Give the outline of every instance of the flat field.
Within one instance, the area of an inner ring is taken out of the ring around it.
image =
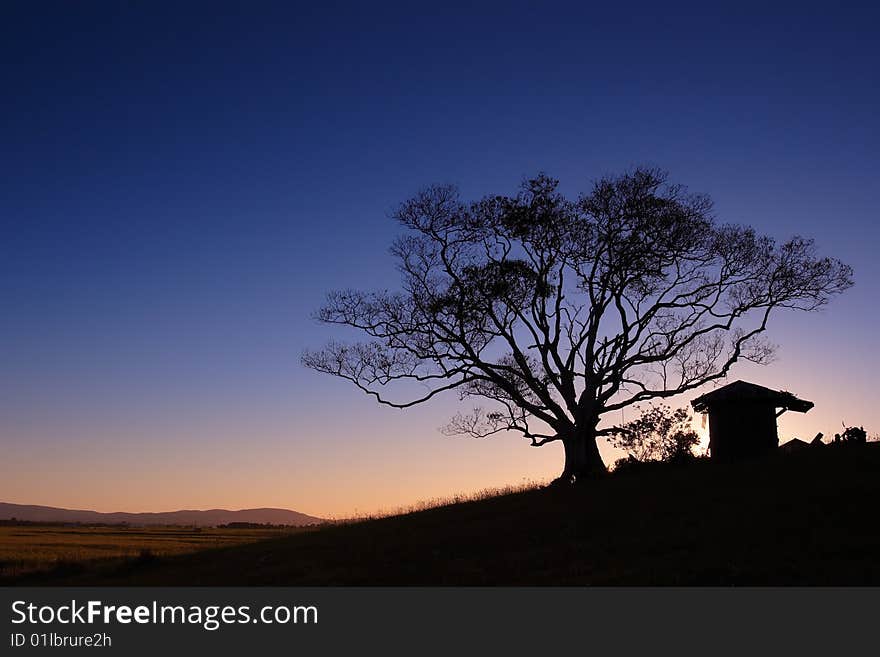
[[[77,566],[100,560],[147,560],[153,557],[177,555],[213,548],[237,545],[288,535],[301,530],[291,528],[203,528],[158,526],[150,527],[21,524],[0,526],[0,578],[17,576],[38,571],[61,570],[73,570]]]

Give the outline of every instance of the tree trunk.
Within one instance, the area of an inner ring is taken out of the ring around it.
[[[595,429],[588,429],[579,431],[563,439],[565,462],[563,472],[554,483],[559,484],[569,484],[582,483],[587,480],[594,479],[607,473],[607,469],[600,455],[596,441]]]

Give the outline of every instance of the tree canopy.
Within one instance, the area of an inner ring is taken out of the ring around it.
[[[558,181],[543,174],[524,182],[517,194],[464,202],[453,185],[431,186],[400,205],[392,216],[407,230],[391,247],[402,278],[400,291],[333,291],[316,315],[322,323],[352,326],[367,336],[367,341],[351,344],[334,342],[302,356],[305,366],[348,380],[383,404],[403,408],[427,401],[442,392],[456,390],[462,400],[474,400],[473,409],[454,416],[445,431],[482,437],[505,431],[519,432],[535,446],[562,440],[567,460],[561,479],[568,480],[605,471],[595,440],[619,429],[602,421],[605,415],[637,403],[671,397],[725,376],[736,361],[769,362],[774,348],[763,339],[770,315],[780,308],[814,311],[852,285],[852,269],[836,259],[818,256],[812,239],[796,236],[781,244],[747,226],[720,223],[714,218],[710,199],[671,182],[663,171],[641,167],[621,175],[603,178],[574,200],[558,191]]]

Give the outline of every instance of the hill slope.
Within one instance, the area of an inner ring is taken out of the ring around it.
[[[299,526],[324,522],[322,519],[286,509],[266,508],[237,510],[233,511],[223,509],[201,510],[185,510],[155,513],[130,513],[120,512],[106,513],[87,510],[74,510],[44,506],[11,504],[0,502],[0,519],[15,519],[37,522],[99,523],[105,524],[160,525],[212,526],[234,522],[240,522]]]
[[[141,566],[100,570],[64,578],[56,576],[42,582],[58,584],[238,585],[395,585],[747,584],[880,584],[880,529],[876,520],[880,495],[880,445],[859,449],[826,448],[749,464],[725,465],[703,462],[684,468],[657,468],[638,473],[615,475],[575,490],[537,490],[345,526],[334,526],[286,538],[151,561]]]

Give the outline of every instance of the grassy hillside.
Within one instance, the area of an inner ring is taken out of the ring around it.
[[[827,448],[754,463],[731,465],[702,462],[683,468],[659,467],[640,472],[612,476],[574,490],[536,490],[290,536],[251,544],[151,560],[146,563],[92,568],[83,573],[7,582],[25,584],[256,585],[368,585],[779,584],[880,584],[880,444],[861,448]]]

